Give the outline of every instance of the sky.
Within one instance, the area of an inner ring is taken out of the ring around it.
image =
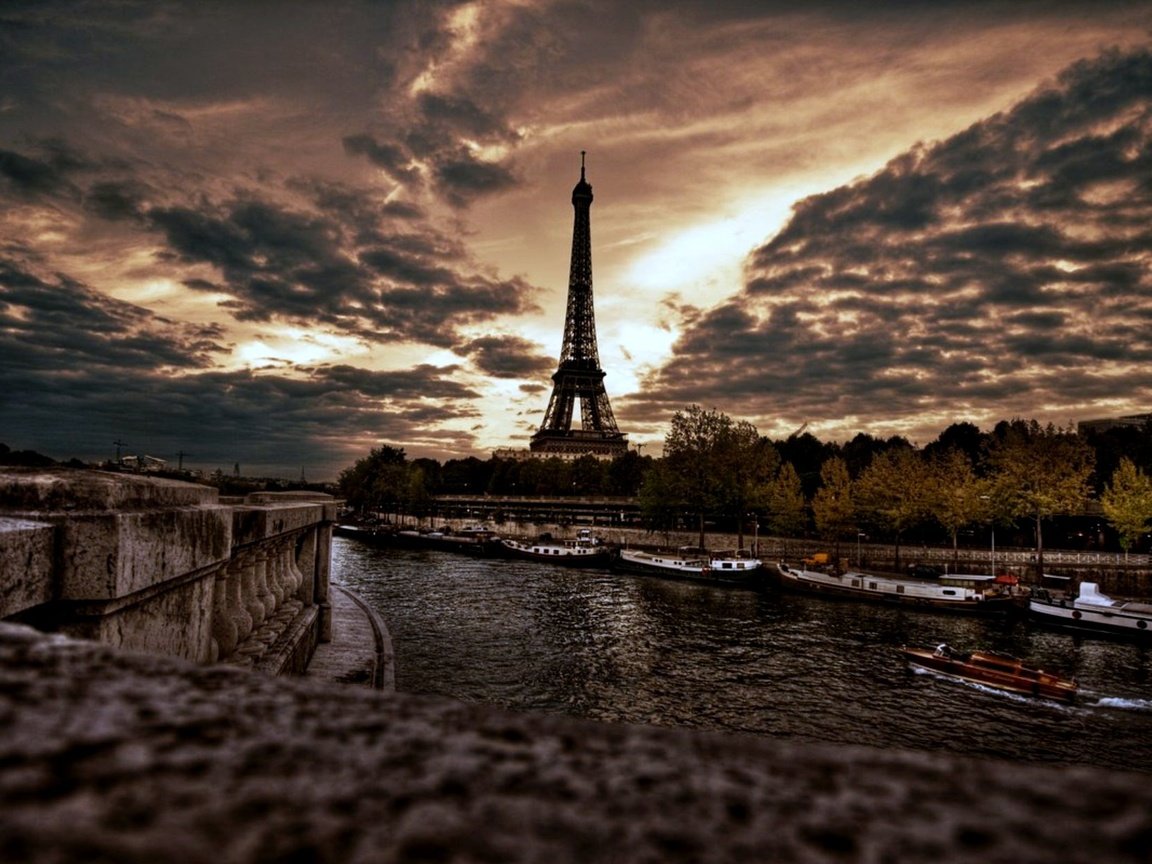
[[[1152,10],[1148,2],[779,2],[750,0],[389,2],[6,1],[0,4],[0,442],[67,460],[146,454],[207,471],[326,480],[383,443],[441,461],[525,446],[542,421],[561,349],[573,226],[571,195],[586,150],[598,349],[614,414],[631,443],[656,456],[674,413],[692,404],[719,410],[777,439],[805,427],[824,441],[902,434],[922,446],[952,423],[1031,418],[1058,423],[1152,411]]]

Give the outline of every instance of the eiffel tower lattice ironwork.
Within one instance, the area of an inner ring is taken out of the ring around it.
[[[542,425],[531,440],[530,449],[535,452],[573,455],[587,453],[604,457],[627,453],[627,438],[617,427],[604,386],[605,372],[600,368],[594,318],[591,253],[590,210],[593,198],[592,188],[585,178],[584,151],[581,151],[581,178],[572,191],[572,202],[575,213],[567,307],[563,342],[558,369],[552,376],[554,386]],[[580,408],[580,429],[571,428],[577,402]]]

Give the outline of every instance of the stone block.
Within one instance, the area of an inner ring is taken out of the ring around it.
[[[281,504],[250,505],[240,506],[233,508],[232,543],[238,547],[260,542],[286,533],[313,527],[324,521],[325,504],[317,503],[285,503]]]
[[[119,598],[228,561],[231,550],[231,514],[226,507],[166,509],[141,512],[111,513],[79,513],[61,521],[61,536],[59,570],[61,600],[85,600]]]
[[[55,527],[50,524],[19,519],[0,518],[0,619],[51,601],[57,587],[53,575]]]
[[[215,572],[209,571],[196,578],[165,586],[163,591],[155,592],[127,605],[92,603],[75,604],[72,615],[60,626],[61,632],[76,638],[95,640],[114,647],[134,651],[173,656],[198,663],[211,662],[212,615]]]

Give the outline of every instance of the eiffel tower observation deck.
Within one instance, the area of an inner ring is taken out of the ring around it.
[[[529,449],[535,454],[552,454],[570,457],[585,454],[608,458],[627,453],[627,438],[617,427],[604,386],[605,372],[600,368],[594,314],[591,253],[590,210],[593,199],[592,187],[585,179],[584,150],[581,154],[581,176],[572,193],[572,202],[575,213],[569,285],[563,343],[558,367],[552,378],[554,386],[542,425],[532,438]],[[573,429],[573,420],[579,405],[579,427]]]

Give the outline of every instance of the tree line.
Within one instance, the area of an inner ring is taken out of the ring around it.
[[[1002,421],[987,433],[967,421],[952,424],[921,449],[899,435],[883,439],[861,433],[846,443],[822,442],[808,432],[776,441],[760,435],[751,422],[737,421],[722,412],[693,405],[673,415],[660,459],[631,451],[612,460],[509,459],[408,460],[402,448],[383,445],[340,474],[339,489],[352,508],[420,514],[437,494],[478,494],[521,496],[613,495],[637,498],[646,526],[656,530],[682,526],[690,518],[703,546],[706,525],[722,522],[734,527],[740,541],[751,520],[780,537],[816,536],[835,545],[864,533],[894,543],[898,563],[902,544],[911,532],[933,530],[949,538],[957,555],[961,532],[975,528],[1029,528],[1035,542],[1038,567],[1043,567],[1043,526],[1055,516],[1082,514],[1093,507],[1111,526],[1123,551],[1144,543],[1152,513],[1152,425],[1085,433],[1032,420]]]

